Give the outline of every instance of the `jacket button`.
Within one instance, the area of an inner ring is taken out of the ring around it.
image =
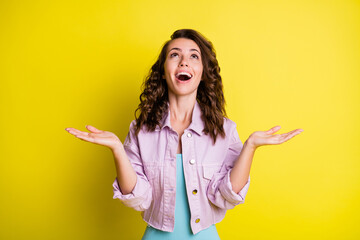
[[[191,165],[194,165],[196,161],[194,160],[196,159],[192,159],[189,161]]]
[[[197,189],[194,189],[192,192],[193,195],[196,195],[197,193]]]
[[[188,138],[191,138],[192,137],[192,133],[190,132],[188,132],[187,135]]]
[[[200,219],[198,217],[195,221],[195,223],[199,223],[200,221]]]

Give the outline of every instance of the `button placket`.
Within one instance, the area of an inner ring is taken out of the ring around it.
[[[183,150],[185,149],[186,154],[185,158],[187,158],[185,163],[190,175],[195,176],[197,176],[197,172],[198,170],[196,166],[197,164],[196,154],[194,143],[193,133],[190,131],[186,131],[182,138]],[[194,210],[193,211],[191,211],[191,215],[199,216],[197,218],[190,220],[195,224],[196,224],[200,222],[200,216],[198,210],[200,202],[199,193],[199,188],[198,184],[197,179],[196,177],[192,177],[189,182],[189,187],[191,190],[187,193],[189,198],[191,195],[193,200],[188,203],[193,206],[189,208]]]

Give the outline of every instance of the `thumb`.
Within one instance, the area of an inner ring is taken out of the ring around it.
[[[280,130],[281,128],[281,126],[277,125],[279,126],[276,126],[265,132],[268,134],[272,134]]]
[[[91,132],[95,133],[99,133],[104,132],[90,125],[86,125],[86,128]]]

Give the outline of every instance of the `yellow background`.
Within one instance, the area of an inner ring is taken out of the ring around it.
[[[282,145],[261,147],[256,152],[251,172],[252,181],[245,203],[228,212],[224,220],[217,225],[221,239],[360,239],[359,121],[360,5],[359,1],[179,1],[35,1],[0,1],[0,239],[140,239],[146,226],[138,212],[126,207],[118,200],[113,200],[112,184],[116,175],[112,154],[108,149],[79,140],[65,131],[66,126],[85,130],[86,123],[116,133],[123,141],[139,101],[140,87],[145,76],[157,57],[163,43],[179,28],[192,28],[198,30],[214,43],[222,74],[229,118],[237,123],[240,137],[243,143],[253,131],[264,131],[276,125],[282,125],[281,133],[303,127],[304,132]]]

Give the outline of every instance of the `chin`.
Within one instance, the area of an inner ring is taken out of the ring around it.
[[[194,94],[194,92],[196,96],[197,89],[190,89],[192,90],[188,89],[190,90],[181,89],[183,90],[171,91],[174,95],[179,96],[190,96]]]

